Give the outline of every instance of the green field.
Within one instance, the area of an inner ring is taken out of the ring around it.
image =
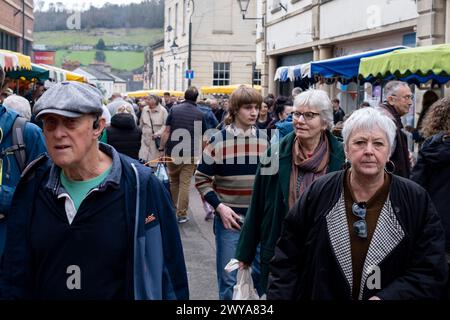
[[[48,46],[61,47],[71,46],[76,44],[89,45],[96,45],[99,39],[102,38],[107,46],[122,44],[132,44],[146,46],[164,38],[163,31],[162,29],[154,29],[138,28],[128,29],[122,28],[120,29],[93,29],[89,31],[81,30],[71,30],[47,32],[34,32],[34,44],[44,44]]]
[[[130,71],[138,68],[144,65],[144,52],[132,52],[126,51],[122,52],[116,51],[105,51],[106,59],[106,63],[110,64],[112,68],[121,70],[125,70]],[[64,58],[68,60],[77,60],[83,65],[87,65],[93,62],[95,55],[95,51],[72,51],[60,50],[56,52],[56,65],[60,67]]]

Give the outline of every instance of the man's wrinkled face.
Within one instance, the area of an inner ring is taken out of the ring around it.
[[[391,96],[388,97],[388,101],[396,110],[400,116],[402,116],[408,113],[411,106],[413,102],[413,96],[411,90],[408,86],[402,86],[397,89],[396,93]]]
[[[100,119],[99,127],[96,129],[93,128],[93,124],[96,118],[92,115],[85,115],[75,118],[66,117],[55,114],[42,115],[43,126],[43,130],[46,141],[47,149],[54,163],[63,169],[75,167],[79,165],[87,154],[91,151],[93,147],[97,148],[97,140],[104,127],[104,119]]]

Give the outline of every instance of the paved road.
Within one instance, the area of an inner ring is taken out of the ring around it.
[[[215,240],[213,232],[213,224],[212,220],[206,221],[204,219],[205,215],[200,196],[192,183],[190,195],[189,214],[190,220],[186,223],[179,225],[181,234],[188,275],[190,294],[190,300],[218,300],[218,294],[215,261],[216,252],[215,247]]]

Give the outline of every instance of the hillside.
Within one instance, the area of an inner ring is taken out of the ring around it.
[[[100,39],[103,39],[107,47],[118,46],[116,45],[140,46],[142,50],[136,51],[114,51],[110,48],[105,50],[106,61],[114,69],[132,71],[144,65],[144,54],[143,49],[149,45],[163,38],[163,29],[149,29],[143,28],[127,29],[123,28],[117,29],[110,29],[98,28],[100,29],[82,30],[72,30],[45,32],[34,32],[34,45],[42,45],[57,50],[56,55],[56,65],[61,66],[63,59],[80,61],[83,65],[87,65],[93,61],[95,56],[95,48],[85,51],[77,51],[73,49],[73,45],[82,45],[95,46]]]
[[[139,52],[125,51],[121,52],[117,51],[105,51],[106,58],[106,62],[110,64],[113,69],[131,71],[139,68],[144,65],[144,52]],[[95,55],[95,51],[74,51],[58,50],[56,53],[56,65],[61,67],[63,59],[70,60],[75,60],[79,61],[83,65],[87,65],[93,62]]]
[[[98,28],[100,29],[82,30],[70,30],[46,32],[34,32],[34,44],[44,44],[48,46],[58,47],[58,48],[71,46],[76,44],[89,45],[96,45],[98,41],[101,37],[107,46],[123,44],[147,46],[164,37],[162,29],[149,29],[143,28],[127,29],[123,28],[117,29],[108,29]]]

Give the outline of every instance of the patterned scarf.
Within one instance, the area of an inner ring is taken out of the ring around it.
[[[295,204],[295,202],[312,182],[319,177],[325,174],[328,166],[330,153],[329,141],[324,132],[321,135],[320,141],[312,156],[308,157],[302,148],[299,137],[295,137],[292,152],[292,167],[290,179],[289,198],[289,209]]]

